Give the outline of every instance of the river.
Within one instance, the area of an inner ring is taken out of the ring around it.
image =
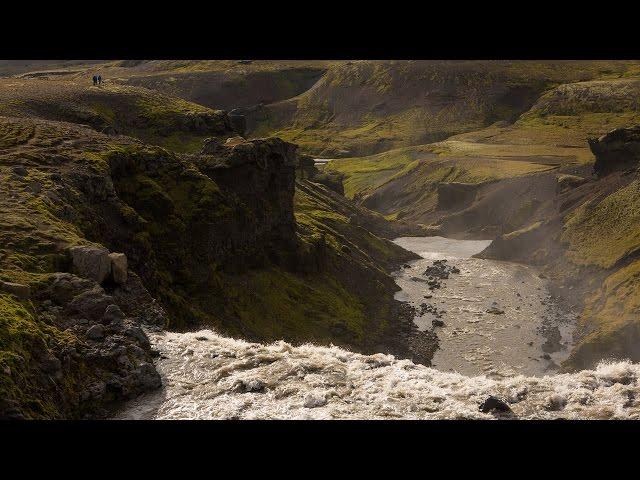
[[[439,340],[439,347],[429,367],[383,354],[363,355],[339,348],[313,345],[293,346],[283,341],[267,345],[224,337],[211,330],[185,333],[149,332],[150,340],[160,353],[157,365],[163,380],[163,389],[133,400],[115,415],[116,419],[491,419],[500,415],[480,411],[479,405],[491,395],[506,401],[511,409],[510,418],[535,419],[573,418],[580,419],[640,419],[640,366],[629,362],[601,363],[596,369],[558,375],[554,370],[571,348],[572,312],[560,312],[547,291],[546,281],[532,267],[471,258],[473,254],[483,249],[487,241],[462,241],[431,237],[396,239],[397,243],[423,256],[395,274],[401,290],[396,297],[420,309],[423,302],[437,305],[438,314],[416,315],[417,328],[434,328]],[[416,281],[434,260],[445,260],[460,271],[441,281],[440,288],[429,290],[425,281]],[[433,326],[433,319],[444,321],[444,326]]]
[[[519,374],[540,375],[553,371],[566,359],[572,346],[572,334],[575,324],[576,313],[559,307],[548,291],[547,282],[533,267],[506,262],[471,258],[490,244],[491,240],[457,240],[440,237],[405,237],[394,240],[397,244],[420,255],[422,259],[412,262],[395,274],[396,283],[403,289],[396,294],[396,299],[410,303],[418,311],[414,321],[420,330],[434,329],[438,337],[439,348],[432,361],[432,366],[442,371],[454,371],[468,375],[486,375],[505,378]],[[429,290],[422,274],[434,261],[445,259],[448,265],[457,267],[461,272],[450,274],[448,279],[441,281],[440,288]],[[438,318],[445,324],[441,327],[433,327],[432,321]],[[428,310],[420,316],[421,305],[427,305]],[[444,313],[437,317],[433,310]]]

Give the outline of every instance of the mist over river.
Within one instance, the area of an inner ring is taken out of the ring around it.
[[[488,245],[489,241],[461,241],[436,237],[420,238],[397,238],[396,243],[420,254],[423,258],[410,263],[394,275],[401,289],[395,298],[408,302],[418,311],[414,321],[420,329],[434,329],[439,341],[439,347],[429,367],[383,354],[363,355],[339,348],[310,345],[293,346],[283,341],[267,345],[220,336],[212,330],[185,333],[149,332],[150,341],[160,353],[157,365],[163,380],[163,388],[129,402],[114,418],[125,419],[492,419],[499,415],[480,411],[479,405],[490,396],[497,396],[507,402],[512,412],[507,418],[540,419],[640,419],[640,365],[628,362],[602,363],[595,369],[569,374],[554,374],[557,365],[569,354],[574,318],[571,311],[561,310],[547,293],[545,280],[532,268],[521,265],[470,258]],[[440,282],[439,288],[429,289],[422,273],[436,260],[447,260],[446,264],[459,270]],[[436,305],[424,314],[418,314],[422,303]],[[432,320],[441,320],[444,325],[435,327]]]

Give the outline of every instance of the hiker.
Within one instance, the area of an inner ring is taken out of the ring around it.
[[[97,84],[98,78],[95,74],[93,77],[93,85],[95,86]]]
[[[102,79],[101,75],[98,75],[98,84],[101,84],[102,83]]]

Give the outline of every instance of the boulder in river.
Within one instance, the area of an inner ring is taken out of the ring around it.
[[[481,412],[486,413],[494,412],[503,413],[512,412],[508,404],[503,400],[498,397],[491,395],[485,401],[480,404],[479,409]]]
[[[240,379],[235,383],[233,388],[236,392],[241,393],[264,393],[266,390],[266,385],[262,380],[258,379],[252,379],[246,380]]]
[[[497,315],[501,315],[505,313],[504,310],[499,309],[497,306],[491,306],[490,308],[486,310],[486,313],[489,313]]]
[[[309,393],[305,398],[303,406],[306,408],[313,408],[325,406],[327,403],[326,395],[315,393]]]

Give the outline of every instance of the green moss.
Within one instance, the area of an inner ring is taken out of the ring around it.
[[[181,132],[175,132],[165,137],[156,139],[159,144],[164,147],[171,150],[182,153],[198,153],[202,148],[205,139],[212,135],[197,135]]]
[[[605,268],[610,268],[623,258],[640,249],[640,181],[636,180],[626,187],[619,190],[608,196],[601,201],[594,201],[584,204],[574,211],[566,221],[561,238],[568,246],[566,256],[577,265],[595,265]]]
[[[578,368],[589,368],[599,359],[614,357],[620,359],[630,359],[636,362],[640,360],[637,354],[637,346],[640,339],[640,261],[637,260],[607,276],[604,281],[586,301],[585,308],[582,317],[589,323],[585,326],[591,331],[578,345],[567,362],[567,367]]]
[[[226,283],[228,299],[228,313],[239,319],[243,330],[247,330],[260,339],[274,339],[284,338],[300,342],[312,340],[326,344],[332,341],[346,341],[353,345],[362,345],[365,327],[368,323],[361,300],[330,275],[323,274],[305,277],[301,277],[276,268],[251,271],[240,279],[232,279]],[[251,295],[247,295],[247,286],[251,289]]]
[[[74,336],[63,332],[39,320],[35,315],[32,307],[29,303],[21,302],[11,295],[0,293],[0,373],[0,398],[4,401],[20,407],[24,415],[33,418],[60,418],[60,406],[54,393],[35,384],[31,379],[35,352],[41,352],[50,349],[58,350],[67,345],[72,345],[76,340]]]
[[[334,160],[326,165],[325,169],[344,175],[343,183],[346,197],[364,200],[368,196],[388,187],[392,201],[389,206],[386,202],[378,202],[380,211],[394,219],[415,218],[435,210],[437,203],[437,188],[439,184],[455,182],[470,183],[480,183],[532,174],[551,169],[555,166],[520,160],[487,156],[452,154],[451,149],[460,146],[455,142],[448,141],[437,144],[409,147],[390,151],[368,157]]]
[[[116,121],[117,115],[113,108],[105,103],[97,102],[89,107],[99,116],[104,119],[105,123],[112,124]]]
[[[336,172],[344,175],[343,183],[345,190],[345,194],[348,198],[361,197],[381,186],[400,172],[408,168],[417,159],[432,156],[427,146],[419,146],[398,149],[367,157],[360,157],[334,160],[325,166],[325,170]]]

